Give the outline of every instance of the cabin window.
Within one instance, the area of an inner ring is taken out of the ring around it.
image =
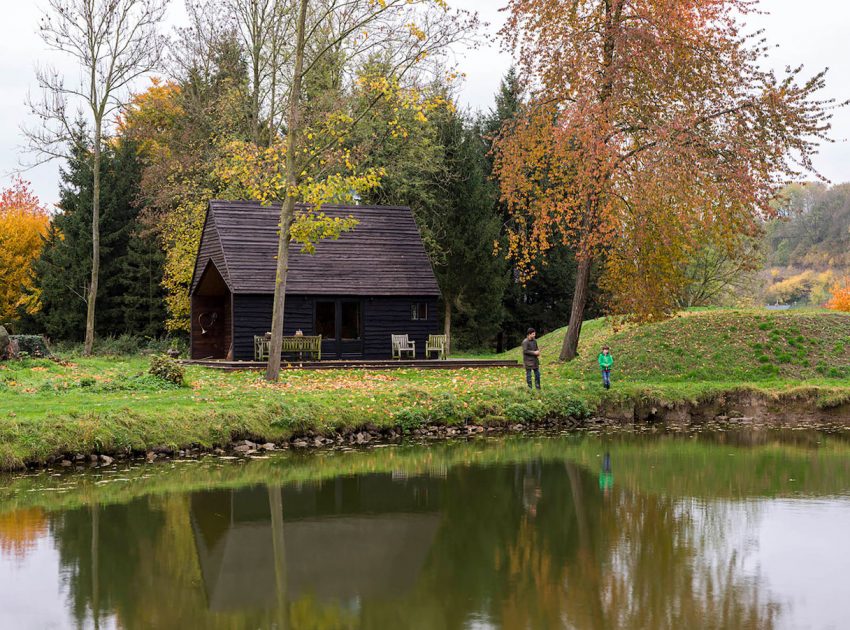
[[[317,335],[321,335],[323,339],[336,339],[336,334],[335,325],[336,305],[334,301],[316,301],[315,318],[315,331]]]
[[[359,340],[362,336],[362,329],[361,306],[359,302],[341,302],[341,339],[346,340]]]
[[[418,320],[427,320],[428,316],[428,311],[426,303],[414,303],[411,308],[411,319],[415,321]]]

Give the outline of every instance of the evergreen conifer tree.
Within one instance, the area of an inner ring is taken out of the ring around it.
[[[129,334],[156,336],[162,332],[163,315],[162,296],[159,286],[162,272],[161,255],[154,252],[158,244],[139,226],[137,201],[141,169],[135,145],[128,142],[116,142],[108,146],[102,154],[101,195],[101,269],[95,327],[102,336]],[[80,340],[85,333],[86,291],[91,269],[91,198],[92,192],[91,155],[77,143],[73,143],[76,148],[66,166],[60,170],[60,212],[53,217],[42,254],[34,267],[42,307],[35,324],[54,339]]]
[[[444,181],[440,183],[436,211],[431,213],[442,226],[433,232],[438,235],[445,258],[434,266],[443,296],[445,332],[456,347],[481,347],[491,342],[500,330],[503,316],[502,297],[506,283],[505,264],[493,251],[499,237],[501,221],[496,212],[497,189],[488,178],[487,146],[482,136],[480,125],[455,111],[448,111],[439,122],[439,136],[444,155]]]

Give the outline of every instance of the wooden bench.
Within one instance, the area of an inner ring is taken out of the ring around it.
[[[429,358],[431,353],[436,353],[438,359],[446,359],[446,343],[447,339],[446,335],[435,335],[431,334],[428,338],[426,346],[425,355],[426,359]]]
[[[305,354],[310,355],[317,360],[321,360],[321,348],[322,336],[295,335],[297,336],[284,336],[282,339],[282,345],[281,354],[292,353]],[[265,336],[254,336],[254,350],[255,360],[260,361],[265,361],[269,359],[271,337]]]
[[[391,334],[392,352],[392,359],[401,359],[403,354],[409,354],[412,359],[415,359],[416,354],[414,341],[409,341],[408,334],[399,335]]]

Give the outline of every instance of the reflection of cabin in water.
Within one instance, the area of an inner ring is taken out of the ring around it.
[[[367,597],[399,595],[414,587],[441,520],[438,513],[440,481],[423,477],[395,483],[388,474],[338,479],[324,484],[198,492],[191,497],[191,518],[209,609],[217,611],[274,606],[285,600],[292,601],[308,595],[324,600],[351,602]]]
[[[411,210],[404,207],[326,206],[321,210],[329,217],[355,217],[360,223],[337,240],[320,241],[313,255],[301,252],[299,244],[292,243],[286,293],[284,334],[322,335],[322,357],[329,359],[386,359],[391,357],[391,334],[407,334],[416,344],[417,356],[423,359],[428,335],[438,331],[437,304],[440,292]],[[254,202],[210,201],[191,284],[191,359],[254,359],[254,338],[271,330],[278,238],[279,204],[266,207]]]

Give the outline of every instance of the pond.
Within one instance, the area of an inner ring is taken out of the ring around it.
[[[585,433],[546,437],[490,439],[427,445],[414,444],[307,454],[281,453],[248,460],[213,456],[155,464],[132,462],[79,472],[50,471],[4,478],[0,492],[0,628],[289,628],[293,629],[680,628],[841,628],[850,614],[846,572],[850,564],[850,435],[791,430],[715,431],[692,433]]]

